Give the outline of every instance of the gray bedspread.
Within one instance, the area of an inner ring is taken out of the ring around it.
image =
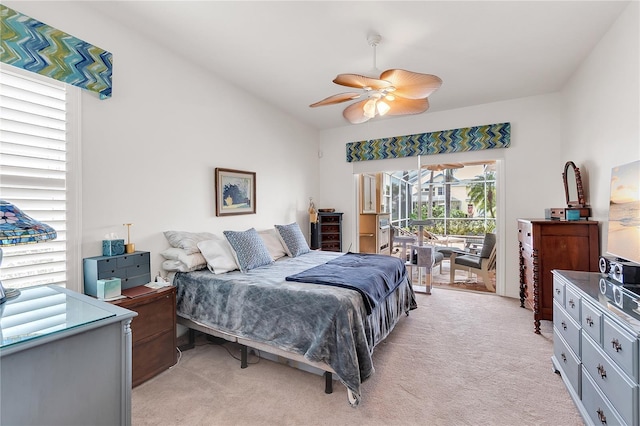
[[[308,360],[328,364],[347,388],[351,390],[356,398],[360,399],[360,384],[374,372],[371,355],[376,344],[386,337],[403,314],[416,307],[413,291],[407,279],[382,303],[368,317],[361,295],[356,291],[343,288],[314,284],[285,281],[285,277],[295,274],[338,257],[343,253],[313,251],[295,258],[283,258],[270,265],[252,270],[247,273],[233,272],[215,275],[207,270],[176,274],[174,284],[177,288],[177,311],[180,316],[236,336],[270,345],[282,350],[302,355]]]

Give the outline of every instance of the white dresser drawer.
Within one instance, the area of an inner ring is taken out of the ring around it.
[[[604,350],[618,366],[630,376],[636,380],[638,379],[638,344],[637,339],[612,322],[609,318],[604,318],[603,333],[603,340],[602,342]]]
[[[637,409],[638,387],[621,369],[617,367],[598,345],[585,333],[582,333],[582,370],[588,372],[596,385],[607,396],[608,400],[628,425],[635,425],[637,420],[637,413],[634,413],[634,409]],[[584,379],[583,381],[583,396],[584,394]]]
[[[568,313],[575,321],[579,322],[581,321],[580,310],[580,306],[581,296],[571,288],[567,287],[565,290],[565,308]]]
[[[581,365],[573,351],[569,349],[568,345],[556,330],[554,337],[554,355],[557,361],[557,365],[560,369],[560,374],[569,381],[575,393],[579,396],[580,394],[580,377]]]
[[[580,326],[570,317],[567,314],[555,300],[554,303],[553,315],[554,321],[554,327],[559,335],[561,335],[563,338],[578,357],[580,356]]]
[[[582,383],[582,390],[581,401],[586,412],[594,425],[605,425],[609,426],[616,425],[624,425],[625,423],[601,392],[597,388],[591,377],[583,370],[581,375]]]
[[[582,327],[598,344],[602,345],[602,313],[589,303],[582,300],[581,303],[581,323]]]
[[[562,306],[566,305],[565,304],[564,295],[565,297],[565,287],[564,283],[563,283],[557,279],[553,279],[553,298]]]

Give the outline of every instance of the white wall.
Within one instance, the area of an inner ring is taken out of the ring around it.
[[[152,252],[152,275],[158,272],[162,260],[158,253],[169,245],[161,232],[167,230],[207,231],[219,234],[226,229],[243,230],[253,226],[260,229],[297,220],[303,229],[308,230],[308,202],[310,196],[317,197],[317,132],[300,124],[272,107],[236,88],[219,80],[209,72],[193,66],[186,60],[148,41],[129,29],[90,13],[78,2],[9,2],[5,5],[114,53],[113,98],[101,101],[87,91],[82,93],[82,257],[101,255],[101,241],[104,234],[114,232],[126,237],[125,223],[132,222],[131,235],[137,249]],[[257,214],[219,218],[215,216],[214,171],[216,166],[257,172]]]
[[[415,116],[381,120],[320,132],[320,146],[323,156],[320,161],[321,203],[345,212],[345,225],[351,231],[345,238],[345,247],[356,244],[356,224],[357,207],[353,200],[355,196],[353,181],[354,164],[347,163],[345,146],[347,142],[504,122],[511,122],[511,146],[507,148],[477,152],[438,155],[422,160],[432,162],[447,162],[494,158],[504,160],[504,174],[501,178],[503,198],[504,210],[501,215],[503,230],[498,229],[499,249],[498,268],[498,291],[510,297],[519,297],[518,252],[516,219],[520,217],[543,217],[545,208],[564,206],[564,191],[561,176],[565,160],[560,155],[561,134],[560,109],[560,99],[557,93],[448,111],[422,114]],[[385,163],[386,159],[376,163]],[[380,170],[386,167],[380,164]]]
[[[346,246],[356,241],[355,225],[357,212],[353,179],[354,165],[345,162],[345,146],[348,142],[509,121],[512,125],[512,147],[496,151],[496,158],[504,158],[504,201],[503,221],[504,231],[499,230],[498,293],[519,298],[519,282],[516,219],[520,217],[543,217],[544,208],[561,207],[566,203],[561,175],[566,161],[574,161],[580,167],[594,220],[605,221],[601,226],[601,253],[605,253],[610,171],[613,166],[637,160],[640,156],[639,29],[638,2],[632,2],[575,73],[562,92],[553,94],[461,109],[393,119],[384,119],[359,125],[342,127],[320,133],[320,148],[324,155],[320,162],[321,202],[345,212],[345,221],[351,232],[346,237]],[[437,155],[435,162],[462,161],[479,157],[479,153]],[[432,103],[437,103],[437,92],[433,95]],[[381,163],[379,170],[389,170]]]
[[[640,40],[640,9],[638,1],[631,3],[574,75],[563,91],[565,120],[562,150],[563,156],[574,161],[581,171],[594,219],[602,222],[600,229],[601,237],[600,244],[602,253],[606,252],[608,210],[610,187],[611,168],[640,159],[640,68],[639,64]]]

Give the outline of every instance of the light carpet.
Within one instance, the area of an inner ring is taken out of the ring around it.
[[[432,285],[436,287],[460,290],[474,291],[494,293],[488,289],[482,280],[482,278],[478,278],[478,275],[471,273],[465,270],[455,270],[455,282],[450,282],[450,274],[449,261],[445,259],[442,263],[442,269],[439,264],[435,266],[432,271]],[[494,290],[496,285],[496,279],[495,270],[489,272],[490,277]]]
[[[133,425],[486,425],[583,425],[582,421],[560,377],[552,371],[552,327],[550,322],[542,321],[542,335],[533,333],[533,313],[520,307],[518,300],[487,294],[435,289],[431,295],[417,294],[418,308],[402,319],[389,337],[376,348],[374,355],[375,374],[362,385],[363,400],[356,409],[348,405],[345,387],[336,381],[333,394],[324,394],[324,379],[320,376],[264,359],[243,370],[229,353],[239,355],[237,345],[229,343],[222,346],[210,344],[201,336],[199,346],[183,353],[177,365],[134,389],[132,401]]]

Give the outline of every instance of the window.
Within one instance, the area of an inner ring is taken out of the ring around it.
[[[0,71],[0,197],[14,204],[30,216],[52,226],[57,232],[58,236],[56,240],[27,245],[4,247],[0,276],[4,286],[8,288],[20,288],[48,284],[56,284],[80,291],[78,246],[77,241],[79,193],[74,177],[79,175],[79,144],[74,139],[78,134],[79,89],[64,84],[47,78],[10,67],[3,66]]]
[[[433,172],[427,169],[392,172],[385,172],[385,181],[391,182],[391,197],[388,208],[391,213],[392,225],[403,228],[409,228],[410,220],[418,218],[418,209],[421,208],[421,218],[434,220],[430,229],[433,233],[444,235],[481,235],[485,232],[494,232],[496,227],[495,161],[462,164],[455,168],[436,167]]]

